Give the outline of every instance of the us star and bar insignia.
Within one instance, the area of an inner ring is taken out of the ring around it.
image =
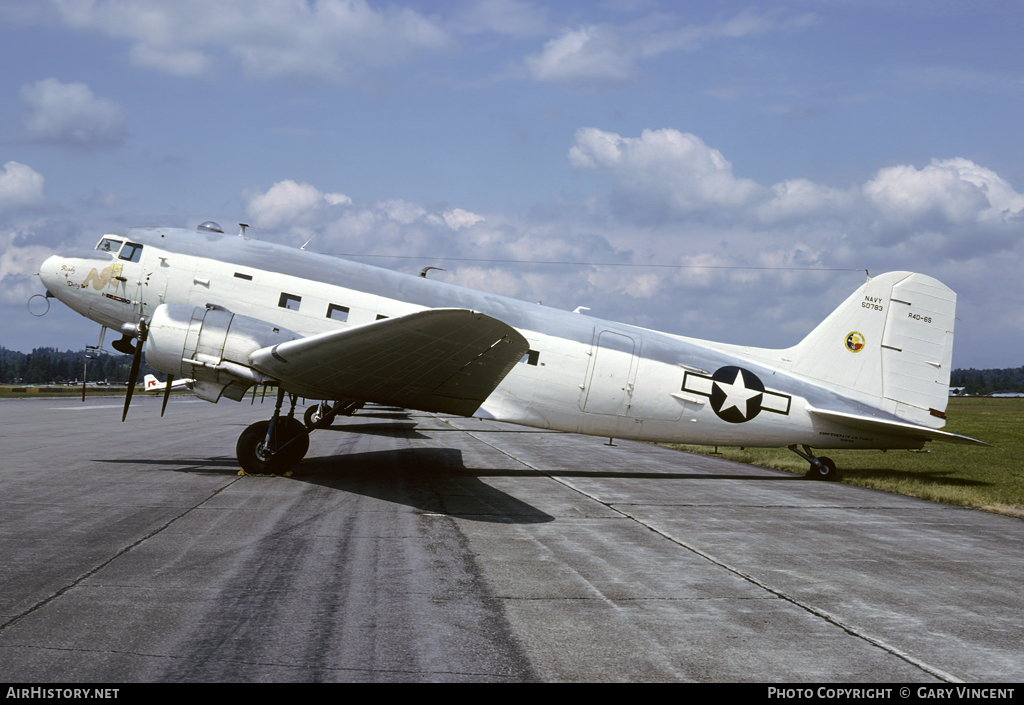
[[[788,415],[791,402],[791,396],[767,390],[759,378],[748,370],[735,366],[726,366],[719,369],[710,376],[686,371],[683,378],[682,391],[709,397],[712,408],[718,417],[730,423],[742,423],[752,420],[762,411]]]

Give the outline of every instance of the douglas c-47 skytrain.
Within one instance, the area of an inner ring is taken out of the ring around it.
[[[306,455],[310,431],[370,403],[490,419],[540,428],[618,438],[727,446],[788,447],[810,462],[810,477],[835,478],[835,463],[813,452],[822,449],[918,449],[931,440],[981,444],[943,431],[952,353],[955,294],[935,279],[911,272],[892,272],[869,279],[796,346],[782,351],[715,343],[608,321],[239,236],[225,235],[218,225],[208,221],[195,230],[155,227],[104,235],[94,250],[49,257],[39,272],[48,293],[79,313],[121,334],[112,347],[135,355],[123,413],[128,410],[144,345],[149,365],[168,374],[167,390],[176,378],[192,378],[196,396],[208,401],[240,400],[253,385],[274,385],[278,391],[273,418],[249,426],[237,441],[238,462],[247,473],[283,472]],[[305,411],[305,424],[293,417],[297,397],[323,401]],[[287,393],[291,410],[281,411]]]

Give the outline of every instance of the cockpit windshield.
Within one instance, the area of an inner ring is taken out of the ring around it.
[[[97,246],[96,249],[103,252],[109,252],[115,254],[119,252],[123,243],[122,240],[109,237],[104,237]]]
[[[124,246],[120,253],[119,258],[123,260],[128,260],[134,262],[139,262],[141,258],[141,254],[143,246],[139,244],[128,242]]]

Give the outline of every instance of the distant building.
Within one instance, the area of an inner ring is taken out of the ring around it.
[[[951,397],[966,396],[966,387],[949,387],[949,396]]]

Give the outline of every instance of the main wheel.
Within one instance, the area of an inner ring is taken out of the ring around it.
[[[818,480],[827,481],[837,481],[839,478],[837,469],[835,464],[830,458],[822,457],[817,459],[820,464],[812,464],[805,477]]]
[[[308,432],[301,422],[289,417],[280,417],[277,421],[269,445],[265,443],[269,421],[263,421],[255,423],[246,428],[240,436],[236,445],[236,456],[241,467],[247,474],[278,474],[286,472],[291,466],[303,458],[308,450],[309,444]]]
[[[321,413],[321,405],[317,404],[307,408],[304,414],[304,419],[305,427],[310,430],[329,427],[332,424],[324,422],[324,417]]]

